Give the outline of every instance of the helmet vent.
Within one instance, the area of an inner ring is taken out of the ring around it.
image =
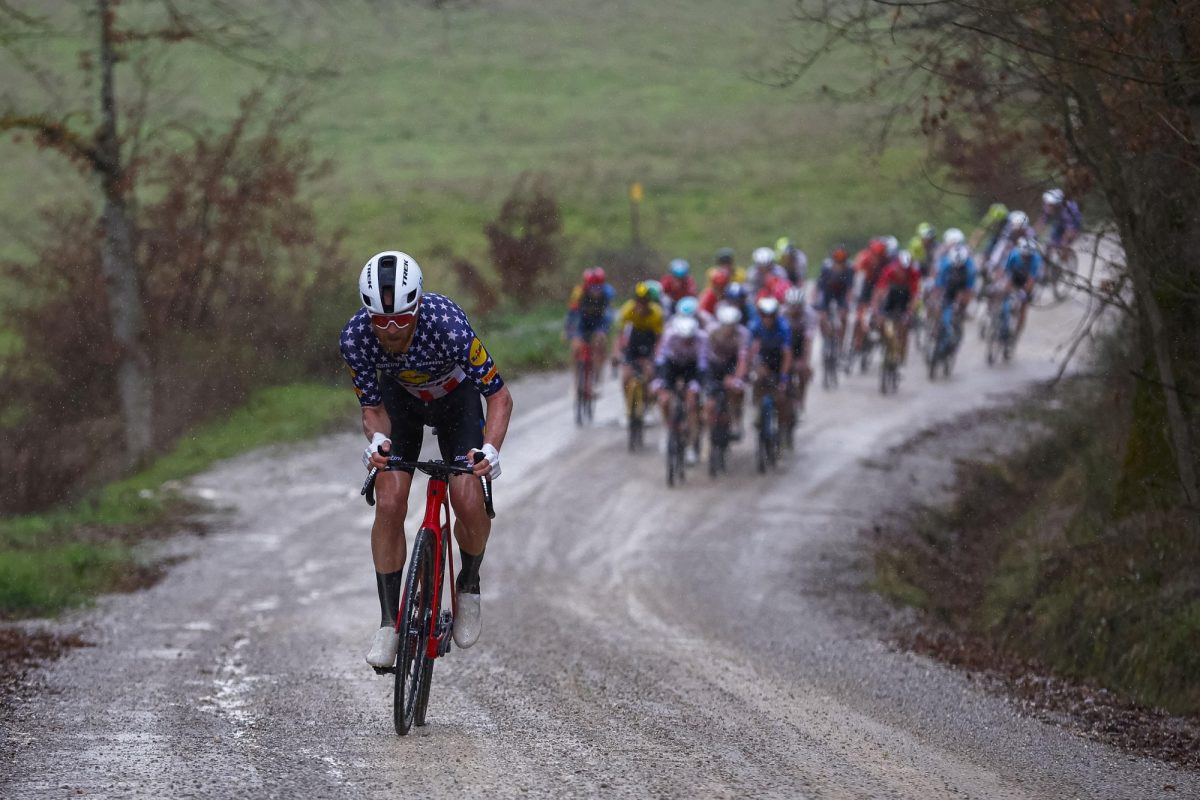
[[[417,295],[417,291],[418,290],[414,289],[407,295],[406,304],[411,304],[415,302]]]

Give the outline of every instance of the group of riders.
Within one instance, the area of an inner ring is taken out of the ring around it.
[[[615,309],[615,293],[600,265],[585,270],[568,303],[566,330],[575,362],[600,362],[606,353],[619,369],[628,400],[634,379],[650,386],[665,421],[673,391],[685,392],[689,463],[697,461],[702,423],[712,424],[718,393],[728,398],[732,409],[732,438],[741,437],[745,390],[751,386],[756,402],[763,393],[773,393],[781,429],[790,432],[803,413],[812,367],[813,338],[817,330],[843,365],[866,353],[883,321],[890,321],[905,361],[910,327],[914,321],[928,322],[940,347],[956,349],[972,298],[1013,297],[1016,320],[1013,343],[1023,331],[1029,302],[1043,268],[1043,253],[1068,250],[1083,226],[1078,206],[1056,188],[1043,193],[1041,213],[1036,223],[1024,212],[993,203],[969,238],[957,227],[940,234],[930,222],[921,223],[905,249],[893,235],[875,237],[852,257],[845,244],[832,247],[810,289],[807,255],[786,237],[753,251],[749,268],[737,266],[732,248],[719,249],[700,289],[686,260],[674,259],[661,279],[637,282],[631,298]]]

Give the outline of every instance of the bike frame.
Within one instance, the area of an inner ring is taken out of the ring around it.
[[[430,477],[427,483],[425,516],[419,529],[428,529],[434,536],[434,588],[433,593],[435,613],[430,615],[430,627],[426,650],[426,657],[437,658],[445,638],[450,636],[450,630],[444,631],[440,638],[437,631],[440,614],[445,575],[454,576],[454,565],[453,548],[449,547],[451,515],[447,480],[437,477]],[[452,579],[450,583],[452,613],[457,613],[457,593],[455,583]],[[397,614],[396,624],[397,635],[401,634],[401,615]],[[404,607],[405,597],[401,598],[400,608]]]

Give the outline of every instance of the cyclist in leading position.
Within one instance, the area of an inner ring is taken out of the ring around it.
[[[474,467],[475,476],[500,477],[500,452],[512,412],[512,397],[494,362],[461,308],[443,295],[424,291],[422,271],[413,257],[401,251],[385,251],[372,256],[359,276],[359,297],[363,305],[340,332],[340,353],[349,368],[361,409],[363,431],[369,443],[363,453],[363,466],[384,469],[391,453],[412,461],[419,458],[425,426],[435,427],[443,461],[465,463],[476,452],[484,456]],[[394,625],[401,599],[406,551],[404,524],[413,474],[411,470],[380,471],[376,483],[376,502],[371,544],[382,615],[365,660],[374,667],[391,667],[400,641]],[[453,639],[463,649],[472,646],[481,634],[480,567],[491,530],[479,481],[468,474],[450,478],[449,498],[456,516],[454,535],[459,545],[461,568],[456,581],[458,604],[454,618]]]
[[[1081,231],[1083,223],[1081,213],[1075,201],[1066,199],[1062,189],[1054,188],[1045,192],[1042,197],[1042,212],[1035,227],[1039,235],[1044,235],[1048,232],[1047,242],[1049,247],[1060,250],[1071,247]]]
[[[891,318],[896,326],[896,334],[900,343],[902,362],[907,360],[908,324],[919,297],[920,273],[913,261],[910,253],[902,250],[895,260],[889,263],[882,274],[876,287],[873,302],[875,312],[883,318]]]
[[[941,312],[941,322],[949,336],[949,351],[954,352],[961,336],[961,320],[975,290],[976,270],[969,248],[963,243],[959,242],[953,246],[940,259],[934,285],[934,295],[940,304]]]

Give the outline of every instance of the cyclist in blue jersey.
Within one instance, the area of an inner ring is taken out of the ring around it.
[[[1023,238],[1016,243],[1004,266],[1009,283],[1009,291],[1019,291],[1020,312],[1014,340],[1019,340],[1025,324],[1030,298],[1041,268],[1042,257],[1033,241]]]
[[[369,442],[362,458],[365,467],[385,468],[387,454],[419,459],[425,426],[435,427],[443,461],[465,463],[477,452],[484,456],[474,467],[475,476],[500,477],[499,451],[507,432],[513,400],[497,367],[461,308],[443,295],[424,292],[422,272],[414,257],[400,251],[384,251],[372,257],[359,274],[359,298],[363,305],[340,332],[340,353],[349,368],[361,408],[363,432]],[[365,659],[374,667],[389,667],[394,663],[398,645],[395,622],[401,597],[406,549],[404,525],[413,471],[381,471],[376,482],[377,501],[371,539],[382,618]],[[449,494],[456,518],[454,535],[459,545],[461,567],[457,580],[458,605],[453,628],[454,641],[462,648],[473,646],[481,631],[479,568],[491,529],[478,479],[467,474],[451,477]]]
[[[951,352],[956,347],[960,333],[960,320],[973,295],[976,278],[976,267],[968,246],[960,242],[951,247],[940,259],[934,285],[934,295],[941,304],[941,312],[942,324],[951,336]]]
[[[758,317],[749,327],[751,336],[749,360],[755,373],[755,403],[759,402],[764,391],[769,389],[774,395],[776,406],[782,410],[786,397],[786,381],[791,369],[792,355],[790,327],[781,314],[779,300],[770,296],[764,296],[756,302]]]

